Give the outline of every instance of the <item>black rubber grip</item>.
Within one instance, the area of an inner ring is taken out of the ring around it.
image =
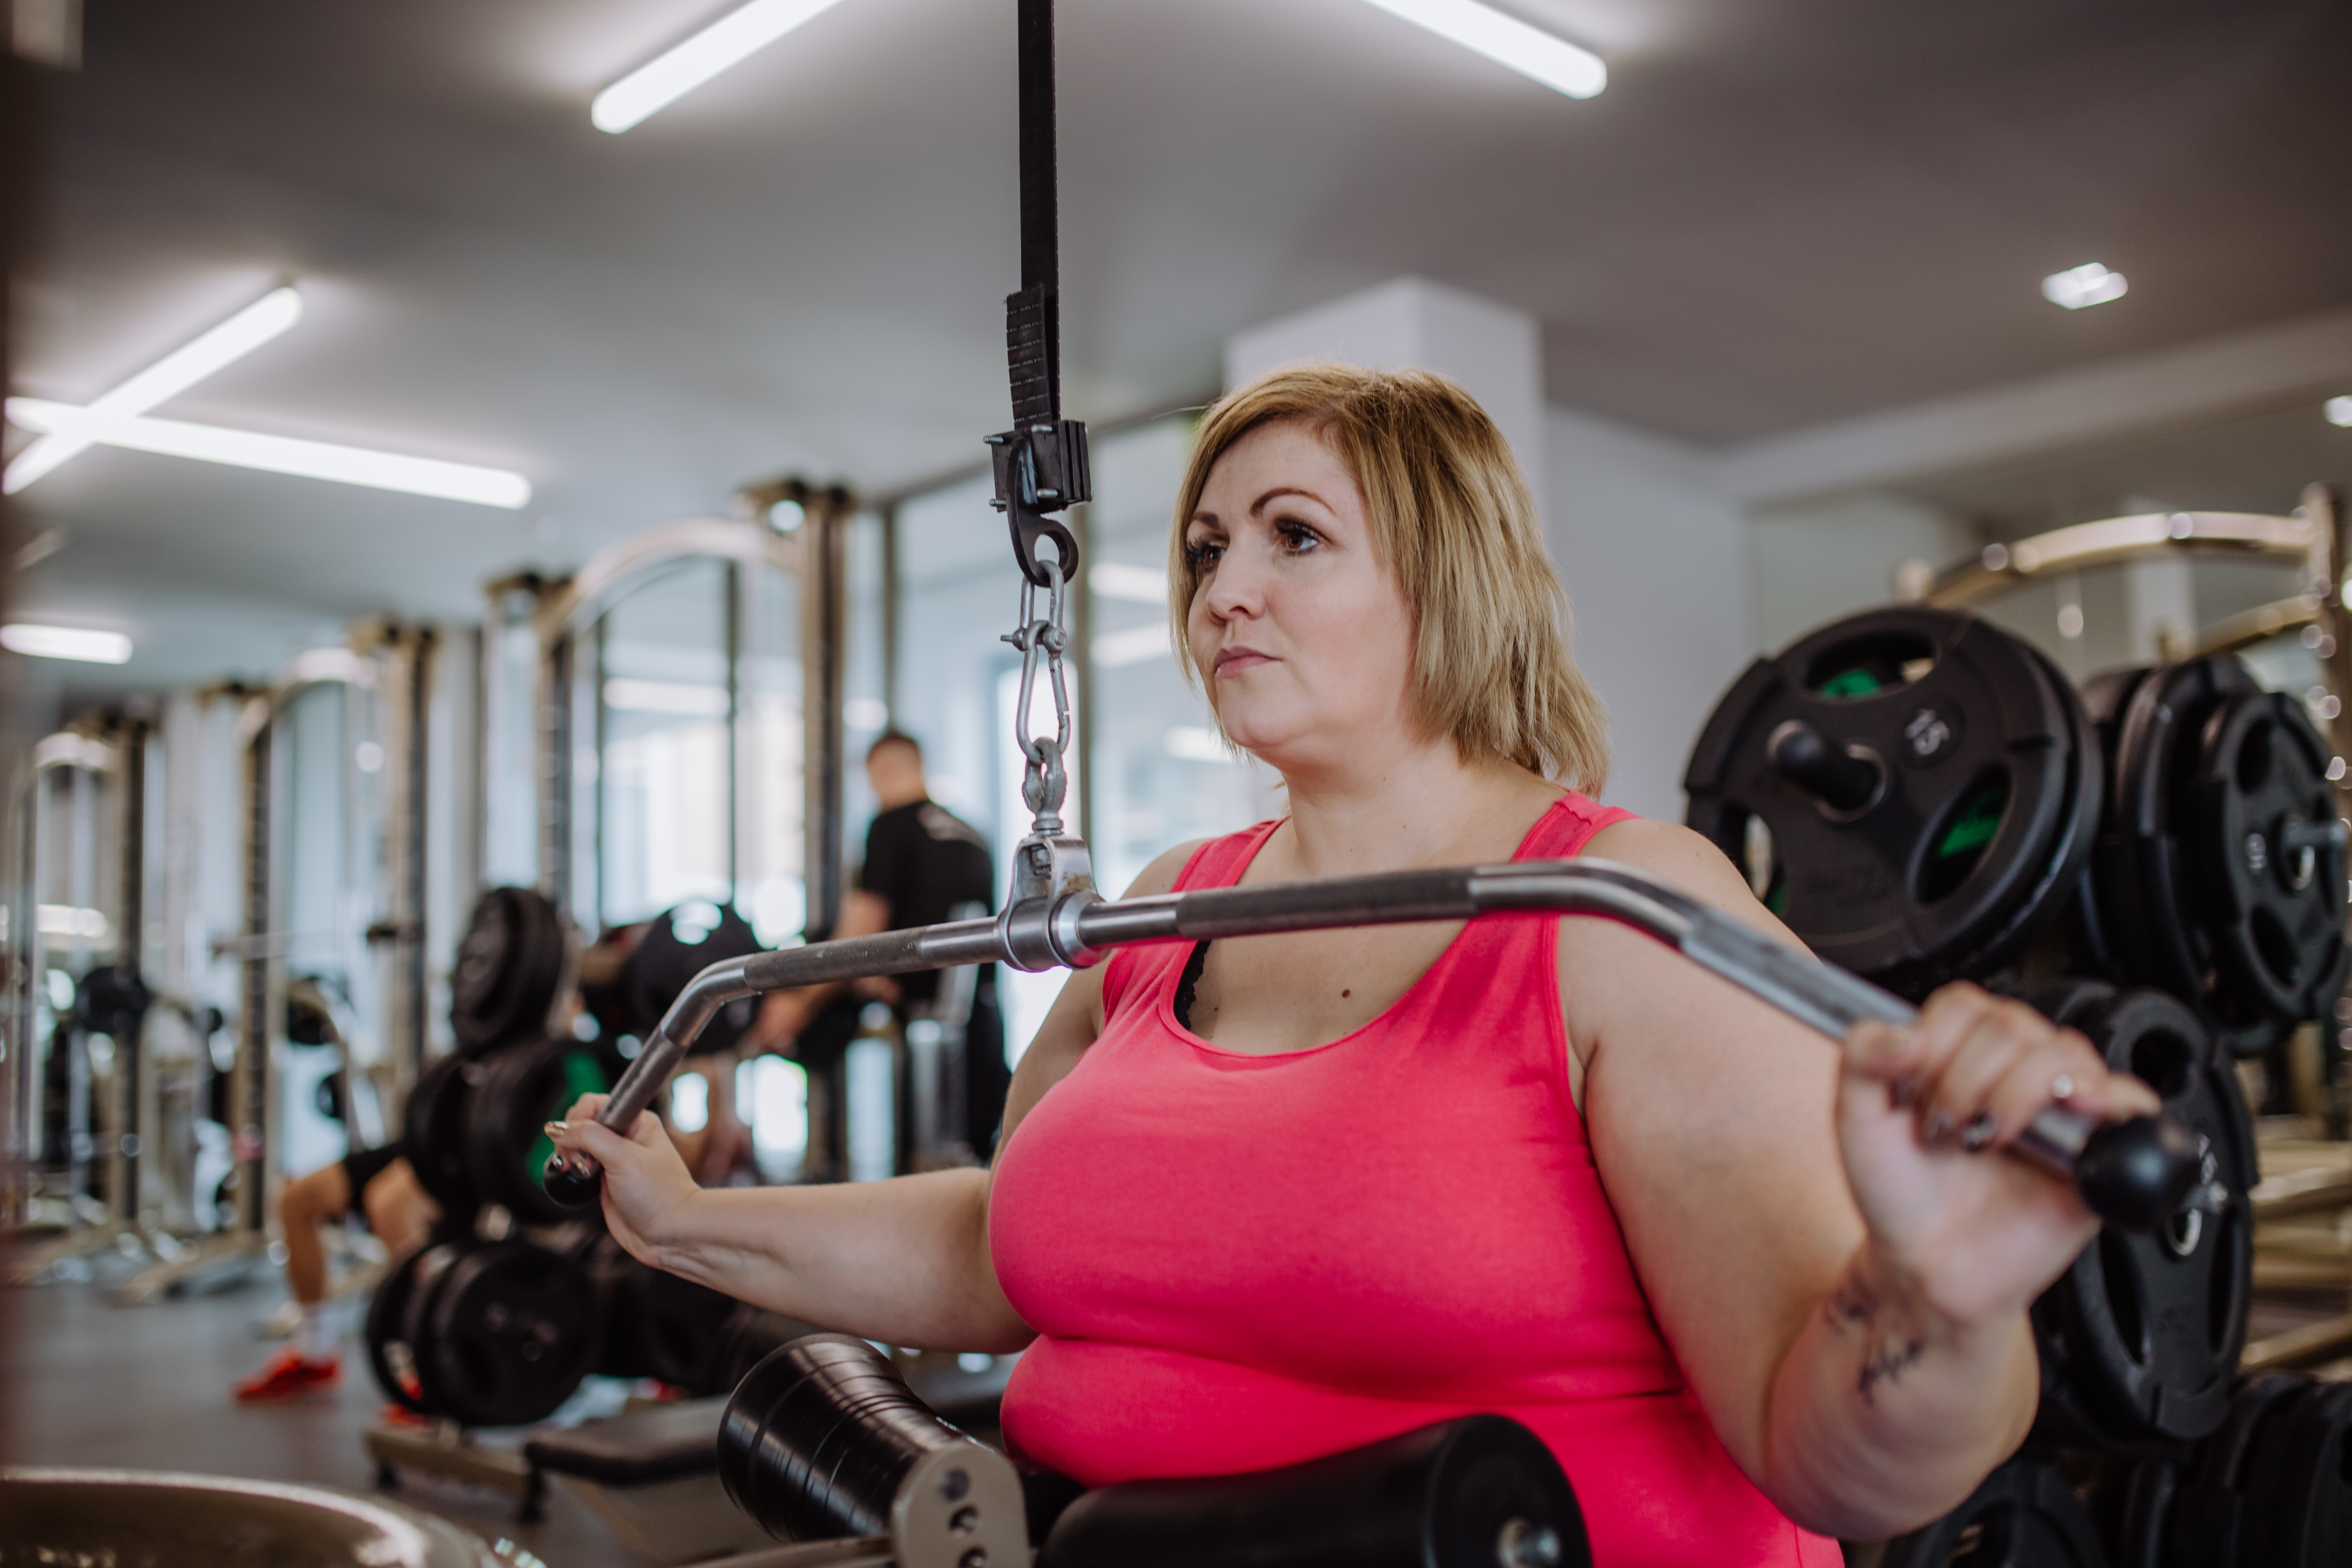
[[[2074,1178],[2086,1205],[2108,1223],[2132,1231],[2151,1232],[2179,1212],[2202,1180],[2202,1153],[2196,1132],[2179,1118],[2168,1115],[2137,1117],[2101,1126],[2090,1134],[2075,1164]]]

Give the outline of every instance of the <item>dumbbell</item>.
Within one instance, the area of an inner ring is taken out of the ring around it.
[[[1591,1553],[1573,1490],[1549,1450],[1526,1427],[1498,1415],[1474,1415],[1423,1427],[1361,1448],[1274,1470],[1191,1479],[1127,1482],[1089,1490],[1045,1472],[1024,1470],[939,1417],[912,1394],[887,1356],[864,1341],[842,1334],[814,1334],[777,1350],[751,1371],[728,1404],[719,1434],[719,1472],[730,1499],[772,1534],[805,1542],[856,1537],[905,1568],[1590,1568]]]

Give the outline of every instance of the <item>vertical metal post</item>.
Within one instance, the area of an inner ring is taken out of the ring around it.
[[[843,897],[843,784],[844,748],[842,695],[845,630],[842,535],[851,509],[845,494],[833,491],[809,496],[803,530],[803,567],[802,634],[804,678],[803,708],[808,791],[804,822],[804,876],[807,893],[807,931],[813,939],[830,934],[838,922]]]
[[[898,503],[893,500],[877,514],[881,534],[881,628],[883,700],[891,722],[896,725],[900,710],[900,659],[899,646],[902,582]]]
[[[9,866],[6,942],[8,1023],[5,1084],[0,1084],[0,1097],[5,1097],[5,1146],[0,1146],[0,1224],[16,1227],[29,1221],[38,1139],[39,1084],[35,1071],[39,1053],[34,1038],[38,986],[43,979],[34,884],[38,792],[43,786],[43,774],[27,765],[11,792],[13,865]]]
[[[424,1067],[426,1045],[427,998],[425,924],[427,872],[429,709],[436,637],[430,627],[412,626],[394,629],[388,639],[394,668],[392,737],[397,766],[391,774],[396,795],[388,810],[391,908],[387,911],[394,940],[393,1013],[396,1025],[386,1039],[395,1077],[405,1087]]]
[[[1092,816],[1095,784],[1092,749],[1096,733],[1094,677],[1091,651],[1093,640],[1093,596],[1090,585],[1090,563],[1095,560],[1091,524],[1092,504],[1082,504],[1072,509],[1071,526],[1080,550],[1081,574],[1069,591],[1074,597],[1073,646],[1068,656],[1076,689],[1074,710],[1076,755],[1074,832],[1081,838],[1091,838],[1094,829]]]
[[[135,716],[123,721],[117,735],[116,795],[121,825],[118,839],[120,892],[116,963],[126,977],[140,979],[143,966],[144,912],[146,752],[151,725]],[[110,1192],[114,1201],[114,1217],[131,1226],[140,1223],[142,1156],[146,1144],[143,1111],[142,1023],[114,1041],[114,1113],[110,1152]]]
[[[244,908],[240,965],[240,1011],[238,1040],[232,1082],[232,1156],[237,1174],[241,1229],[258,1237],[267,1226],[267,1133],[269,1118],[270,974],[272,795],[274,783],[273,718],[268,696],[249,700],[258,717],[245,748],[242,782],[246,797],[243,867]]]
[[[542,648],[535,702],[537,710],[540,809],[539,889],[563,910],[571,907],[572,886],[572,826],[573,781],[572,714],[575,636],[567,626]]]
[[[729,561],[723,563],[722,575],[725,704],[726,856],[730,903],[740,910],[744,891],[742,814],[745,803],[741,664],[744,659],[750,573],[738,562]],[[600,733],[598,754],[604,756],[603,738]]]

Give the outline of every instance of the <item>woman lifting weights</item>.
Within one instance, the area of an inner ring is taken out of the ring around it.
[[[1026,1353],[1003,1400],[1004,1432],[1023,1455],[1090,1483],[1283,1466],[1474,1411],[1510,1415],[1545,1438],[1574,1482],[1601,1563],[1836,1564],[1832,1536],[1883,1538],[1946,1512],[2020,1442],[2035,1411],[2038,1366],[2025,1309],[2097,1229],[2074,1190],[2016,1160],[1989,1157],[2054,1097],[2103,1118],[2153,1111],[2154,1094],[2024,1007],[1958,984],[1931,997],[1915,1031],[1857,1027],[1841,1057],[1801,1026],[1644,937],[1600,920],[1504,913],[1465,924],[1368,928],[1129,949],[1071,978],[1016,1072],[994,1167],[827,1188],[700,1191],[648,1116],[626,1141],[576,1108],[556,1142],[601,1161],[612,1229],[642,1259],[790,1315],[897,1344]],[[1606,762],[1601,711],[1567,653],[1565,605],[1523,480],[1494,424],[1458,387],[1428,374],[1317,368],[1276,372],[1223,399],[1205,417],[1176,512],[1171,610],[1223,733],[1284,776],[1287,817],[1162,856],[1131,894],[1591,852],[1645,870],[1792,942],[1721,854],[1693,833],[1595,805]]]

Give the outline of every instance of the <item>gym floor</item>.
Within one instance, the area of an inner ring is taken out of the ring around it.
[[[376,1476],[361,1435],[382,1406],[358,1327],[362,1303],[344,1301],[343,1378],[336,1389],[277,1405],[241,1408],[230,1399],[230,1385],[277,1350],[257,1329],[283,1298],[275,1283],[134,1308],[116,1307],[100,1285],[53,1284],[11,1291],[7,1387],[12,1460],[22,1464],[123,1467],[280,1479],[372,1492]],[[541,1521],[519,1525],[511,1503],[491,1494],[414,1477],[394,1496],[485,1535],[516,1541],[554,1568],[640,1568],[650,1561],[625,1548],[574,1499],[551,1486]]]

